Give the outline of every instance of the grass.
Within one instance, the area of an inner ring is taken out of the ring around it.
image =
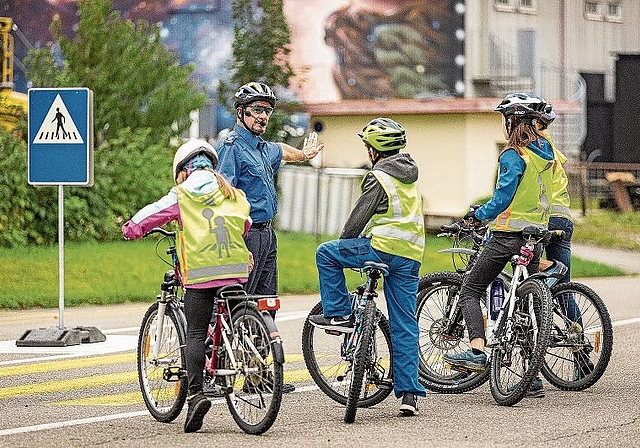
[[[64,249],[64,298],[66,307],[84,304],[105,304],[144,301],[152,302],[158,293],[163,274],[169,267],[156,256],[156,240],[149,239],[140,241],[128,241],[105,243],[66,243]],[[58,246],[0,249],[3,266],[3,274],[0,278],[0,308],[19,309],[37,307],[58,308],[59,293],[58,272]],[[317,293],[317,271],[315,265],[315,250],[319,242],[314,235],[278,232],[280,295]],[[439,249],[450,247],[451,243],[448,239],[429,236],[421,273],[453,269],[450,254],[437,253]],[[621,271],[599,264],[576,259],[572,267],[574,277],[622,275]],[[359,273],[347,270],[347,282],[350,288],[356,286],[360,281]],[[158,251],[164,256],[165,245],[159,244]]]
[[[577,219],[573,236],[573,241],[605,247],[626,249],[640,251],[640,213],[636,212],[605,212],[597,210],[588,210],[586,216]]]

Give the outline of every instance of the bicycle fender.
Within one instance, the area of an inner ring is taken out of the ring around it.
[[[271,343],[272,351],[274,358],[275,362],[279,363],[284,364],[284,352],[281,338],[279,332],[271,315],[268,311],[262,311],[260,312],[264,320],[267,328],[271,339]]]
[[[542,272],[537,272],[539,273],[532,274],[525,280],[520,284],[523,284],[533,279],[535,279],[540,280],[544,282],[549,276],[549,274]]]

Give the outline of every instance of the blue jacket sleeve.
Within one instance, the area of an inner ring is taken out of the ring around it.
[[[481,220],[493,220],[509,206],[512,201],[523,174],[526,166],[524,161],[515,150],[511,148],[503,152],[499,158],[498,177],[495,189],[490,200],[477,209],[474,215]]]

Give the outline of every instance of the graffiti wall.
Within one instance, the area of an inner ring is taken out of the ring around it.
[[[460,96],[464,94],[463,72],[464,68],[464,2],[452,0],[309,0],[303,1],[289,0],[286,4],[286,13],[292,32],[292,62],[302,77],[297,89],[304,101],[315,102],[337,101],[343,99],[399,98],[427,98]]]

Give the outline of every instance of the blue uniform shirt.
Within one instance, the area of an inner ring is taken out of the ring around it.
[[[251,207],[250,215],[254,223],[261,223],[273,219],[277,212],[277,200],[274,177],[282,162],[282,148],[280,144],[275,142],[266,142],[260,136],[255,136],[237,123],[233,129],[224,140],[220,141],[216,146],[219,157],[219,162],[216,169],[234,186],[244,191]]]
[[[496,187],[490,200],[488,201],[475,211],[475,216],[481,220],[493,220],[511,204],[526,166],[525,162],[520,156],[515,149],[511,148],[503,152],[499,158],[499,169]],[[535,141],[528,145],[528,149],[532,150],[535,154],[546,160],[552,161],[554,156],[551,146],[546,139],[540,138],[541,146]]]

